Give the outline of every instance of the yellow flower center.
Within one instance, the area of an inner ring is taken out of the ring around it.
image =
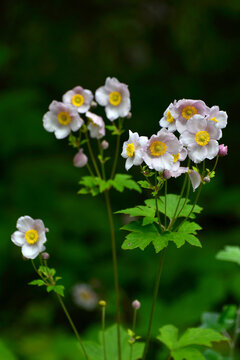
[[[166,117],[167,121],[170,123],[172,123],[174,120],[173,116],[171,115],[170,111],[168,111]]]
[[[127,145],[126,150],[126,154],[128,157],[132,157],[134,155],[135,149],[134,145],[135,144],[131,143]]]
[[[187,106],[183,108],[182,111],[182,117],[183,117],[188,120],[194,115],[197,114],[197,109],[193,106]]]
[[[111,92],[109,95],[109,100],[110,104],[112,104],[114,106],[118,106],[120,104],[122,97],[120,93],[117,91],[113,91],[115,92]]]
[[[87,301],[92,299],[93,297],[92,293],[85,291],[83,292],[81,292],[80,296],[83,300]]]
[[[166,152],[167,148],[166,144],[162,142],[158,141],[155,141],[151,143],[150,147],[150,151],[152,155],[158,157],[156,156],[161,156]]]
[[[78,107],[82,106],[85,100],[83,96],[81,94],[77,94],[73,96],[72,99],[72,104],[77,107]]]
[[[208,132],[206,131],[200,131],[196,133],[195,138],[196,143],[200,145],[200,146],[204,146],[208,144],[210,140],[210,136]]]
[[[178,161],[180,156],[180,153],[179,153],[175,155],[171,155],[173,156],[173,161],[174,163]]]
[[[71,121],[71,115],[70,117],[69,113],[63,111],[63,112],[58,113],[57,118],[60,124],[64,125],[64,126],[68,125]]]
[[[211,121],[218,122],[218,120],[214,117],[210,119]]]
[[[38,233],[35,229],[31,229],[31,230],[26,231],[25,236],[26,241],[30,244],[31,244],[31,245],[36,243],[38,239],[39,235],[38,237]]]

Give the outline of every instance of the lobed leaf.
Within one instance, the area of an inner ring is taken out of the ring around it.
[[[225,249],[217,253],[216,258],[219,260],[234,262],[240,265],[240,247],[234,246],[226,246]]]

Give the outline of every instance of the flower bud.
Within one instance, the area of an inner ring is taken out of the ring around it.
[[[203,178],[203,180],[205,183],[209,183],[211,179],[209,178],[211,177],[207,176]]]
[[[41,255],[41,258],[44,260],[48,260],[50,257],[49,253],[45,252],[44,251]]]
[[[94,101],[91,102],[91,107],[94,108],[98,107],[97,106],[97,103]]]
[[[104,307],[106,307],[107,303],[105,302],[107,301],[101,300],[98,302],[99,306]]]
[[[133,113],[129,112],[126,117],[127,119],[131,119],[132,115],[132,114]]]
[[[169,170],[164,170],[163,173],[163,177],[166,179],[170,179],[171,178],[171,174]]]
[[[108,149],[109,145],[109,143],[105,140],[104,139],[101,143],[101,147],[105,150]]]
[[[73,163],[75,167],[79,167],[79,168],[83,167],[87,164],[88,160],[88,157],[83,153],[83,149],[80,149],[78,153],[74,156]]]
[[[137,310],[141,307],[141,303],[137,300],[134,300],[132,303],[132,307],[136,310]]]
[[[228,152],[228,146],[223,145],[225,144],[220,144],[219,146],[219,150],[218,155],[221,157],[226,156]]]

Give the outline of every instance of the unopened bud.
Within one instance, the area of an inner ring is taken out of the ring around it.
[[[50,257],[49,253],[45,252],[44,251],[41,255],[41,258],[44,260],[48,260]]]
[[[228,152],[228,146],[223,145],[225,144],[220,144],[219,146],[219,150],[218,155],[221,157],[226,156]]]
[[[94,101],[91,102],[91,107],[94,108],[98,107],[97,106],[97,103]]]
[[[79,168],[83,167],[87,164],[88,160],[88,157],[83,153],[83,149],[80,149],[78,153],[74,156],[73,163],[75,167],[79,167]]]
[[[98,302],[99,306],[104,307],[106,307],[107,303],[105,302],[107,301],[101,300]]]
[[[163,176],[166,180],[167,179],[171,178],[171,174],[169,170],[164,170],[163,172]]]
[[[203,178],[203,180],[205,183],[209,183],[211,180],[209,176],[207,176]]]
[[[104,139],[101,143],[101,147],[105,150],[108,149],[109,145],[109,143],[105,140]]]
[[[134,300],[132,303],[132,307],[137,310],[141,307],[141,303],[137,300]]]
[[[131,119],[132,115],[132,114],[133,113],[129,112],[126,117],[127,119]]]

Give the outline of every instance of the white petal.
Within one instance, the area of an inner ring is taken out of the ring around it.
[[[180,153],[179,159],[180,161],[184,161],[186,158],[188,153],[186,149],[184,148],[183,148]]]
[[[127,171],[133,166],[133,159],[130,157],[128,157],[125,163],[125,167]]]
[[[180,134],[184,132],[187,128],[187,120],[185,119],[177,119],[176,122],[176,128],[177,130]]]
[[[78,115],[73,117],[72,118],[70,125],[72,131],[76,131],[80,129],[84,122],[82,118],[81,119]]]
[[[31,245],[30,245],[26,243],[22,246],[22,252],[23,256],[29,259],[35,259],[38,255],[40,253],[40,249],[37,244]]]
[[[108,104],[109,100],[109,93],[103,85],[102,87],[101,87],[96,90],[95,97],[97,102],[102,106],[106,106]]]
[[[14,244],[18,246],[22,246],[25,242],[25,237],[24,233],[19,231],[15,231],[11,236],[11,239]]]
[[[191,160],[196,163],[198,163],[202,161],[207,158],[208,151],[207,150],[206,146],[201,146],[195,143],[196,144],[193,144],[189,145],[188,150],[188,155]]]
[[[191,144],[195,143],[195,135],[186,130],[181,134],[180,138],[180,142],[181,141],[183,145],[187,146]]]
[[[210,139],[214,139],[215,140],[220,139],[221,135],[221,130],[218,128],[217,127],[213,121],[208,121],[207,125],[206,130],[209,134],[210,135]]]
[[[29,230],[32,229],[33,229],[34,224],[34,220],[29,216],[24,216],[20,217],[17,221],[17,225],[16,226],[18,230],[24,233]]]
[[[187,122],[187,128],[189,132],[197,134],[196,133],[199,131],[205,130],[206,126],[207,126],[207,122],[205,118],[201,115],[194,115],[194,116],[190,118]]]
[[[197,172],[193,170],[191,170],[189,174],[190,179],[192,184],[193,190],[194,192],[196,188],[199,187],[199,186],[201,182],[201,178],[198,172]]]
[[[131,106],[130,99],[128,98],[124,99],[123,99],[119,105],[118,107],[117,105],[118,111],[118,117],[126,117],[128,114],[131,108]]]
[[[137,166],[141,165],[143,161],[142,156],[142,152],[140,148],[139,150],[135,151],[133,162],[134,165]]]
[[[111,121],[112,121],[116,120],[119,116],[117,107],[111,106],[112,105],[107,105],[105,108],[107,118]]]
[[[219,145],[217,141],[215,140],[210,140],[208,144],[206,146],[208,153],[207,158],[210,160],[216,157],[218,153],[219,149]]]
[[[66,137],[70,134],[71,130],[69,126],[62,126],[55,130],[55,135],[57,139],[62,139]]]
[[[56,128],[58,120],[57,119],[56,115],[55,115],[50,111],[49,111],[44,115],[43,120],[43,127],[49,132],[53,132]]]

